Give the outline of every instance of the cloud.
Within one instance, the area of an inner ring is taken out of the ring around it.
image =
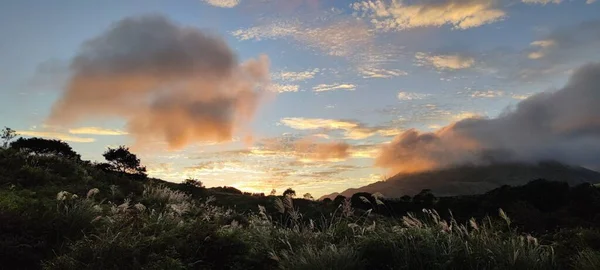
[[[313,91],[316,92],[332,91],[337,90],[343,90],[352,91],[356,89],[356,85],[352,84],[345,84],[336,83],[332,84],[320,84],[314,87],[313,86]]]
[[[79,127],[81,128],[70,129],[67,131],[71,134],[75,134],[96,135],[107,135],[112,136],[123,135],[127,135],[128,133],[124,131],[113,129],[106,129],[98,127]]]
[[[351,4],[352,9],[356,11],[359,17],[367,19],[373,24],[375,28],[381,31],[398,31],[412,28],[423,27],[440,27],[446,25],[450,25],[455,29],[466,29],[480,26],[502,20],[506,16],[505,12],[497,7],[497,1],[491,0],[450,0],[428,1],[418,1],[408,4],[398,0],[385,1],[383,0],[371,0],[367,1],[362,1]]]
[[[408,73],[404,71],[397,69],[388,69],[378,68],[370,67],[372,68],[364,67],[366,68],[361,68],[360,67],[359,72],[363,77],[364,78],[389,78],[408,75]]]
[[[376,166],[388,168],[395,172],[408,172],[419,171],[462,164],[481,164],[502,161],[536,162],[546,160],[551,160],[598,169],[600,164],[597,158],[600,154],[600,107],[596,106],[600,99],[600,63],[585,65],[575,71],[565,86],[556,92],[543,92],[530,97],[518,103],[515,108],[506,112],[494,119],[474,118],[459,121],[433,132],[420,132],[416,130],[409,130],[399,135],[391,142],[382,147],[380,155],[376,159]]]
[[[126,119],[127,131],[135,138],[137,143],[155,140],[166,141],[171,149],[181,148],[189,144],[204,141],[230,141],[235,131],[246,129],[254,114],[265,92],[262,86],[268,85],[269,75],[269,62],[266,56],[239,64],[235,56],[223,40],[196,28],[178,25],[164,17],[155,15],[125,18],[113,24],[107,31],[83,44],[71,63],[71,77],[62,96],[54,105],[48,120],[50,124],[68,125],[87,120],[110,118]]]
[[[397,96],[399,100],[404,100],[402,101],[411,100],[418,100],[423,99],[429,96],[429,94],[425,94],[410,92],[408,92],[400,91]]]
[[[519,80],[528,82],[537,81],[545,81],[549,79],[554,79],[571,73],[574,68],[592,59],[598,59],[600,53],[597,49],[600,45],[600,20],[591,20],[554,29],[554,30],[533,40],[528,48],[517,52],[513,51],[499,50],[487,54],[487,58],[480,61],[495,69],[504,72],[501,76],[511,81]]]
[[[531,46],[534,46],[540,48],[538,49],[540,50],[529,53],[528,58],[533,59],[538,59],[544,57],[545,53],[545,51],[556,45],[556,42],[553,40],[539,40],[531,43]]]
[[[232,8],[240,4],[241,0],[201,0],[204,2],[208,4],[216,7],[227,8]]]
[[[545,5],[551,3],[555,4],[559,4],[563,2],[563,0],[522,0],[523,3],[530,4],[536,4]],[[586,4],[591,4],[595,2],[597,0],[586,0]]]
[[[300,140],[295,145],[295,151],[299,161],[304,162],[314,162],[323,161],[336,162],[345,160],[349,157],[349,153],[350,145],[342,142],[322,143],[313,142],[309,140]]]
[[[553,31],[542,39],[532,42],[531,45],[533,50],[527,55],[531,59],[537,59],[541,66],[546,66],[550,64],[571,61],[575,59],[582,59],[586,60],[594,56],[598,55],[597,49],[600,45],[600,20],[588,21],[567,27],[560,28]]]
[[[344,130],[344,138],[347,139],[358,140],[367,138],[378,134],[382,136],[393,136],[401,132],[397,129],[389,127],[369,127],[364,124],[357,121],[351,120],[322,119],[320,118],[282,118],[280,123],[291,128],[299,130],[321,130],[325,131],[340,130]]]
[[[530,4],[540,4],[545,5],[549,3],[553,3],[558,4],[562,2],[562,0],[522,0],[523,3]]]
[[[496,90],[492,90],[480,91],[478,90],[471,93],[470,96],[474,98],[495,98],[504,96],[505,93],[502,91]]]
[[[96,140],[93,138],[89,138],[73,136],[71,135],[59,132],[43,131],[34,131],[28,130],[30,131],[24,130],[26,131],[16,131],[18,135],[26,136],[31,137],[41,137],[45,138],[56,139],[68,142],[89,143],[93,142]]]
[[[295,136],[285,135],[280,137],[264,139],[258,143],[255,147],[251,149],[249,155],[253,156],[262,157],[276,156],[280,159],[285,158],[291,158],[302,163],[309,163],[321,161],[332,162],[338,162],[343,161],[350,157],[350,145],[343,142],[318,142],[310,137],[301,138]]]
[[[290,92],[298,92],[299,90],[299,85],[291,84],[282,84],[272,83],[274,84],[269,85],[267,89],[270,91],[279,93]]]
[[[364,158],[373,159],[377,157],[379,152],[381,149],[381,145],[373,144],[363,144],[361,145],[353,145],[350,150],[350,153],[351,157],[356,158]]]
[[[280,80],[288,82],[296,82],[303,81],[314,78],[316,74],[317,74],[321,71],[317,68],[314,68],[316,69],[297,72],[291,71],[283,71],[276,73],[272,76],[272,79],[276,80]]]
[[[267,24],[233,31],[232,35],[242,41],[247,40],[284,39],[292,39],[305,45],[311,48],[318,49],[329,55],[336,56],[349,56],[369,44],[373,36],[368,29],[366,25],[358,21],[348,20],[339,20],[323,25],[316,26],[301,22],[297,20],[289,21],[277,21]]]
[[[435,67],[437,69],[443,70],[448,69],[453,70],[471,68],[475,63],[475,59],[471,57],[458,55],[431,55],[421,52],[419,52],[414,55],[416,60],[419,65],[426,65]]]

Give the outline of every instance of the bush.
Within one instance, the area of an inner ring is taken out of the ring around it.
[[[600,269],[600,251],[596,251],[588,249],[587,249],[578,253],[578,254],[575,258],[573,265],[574,270],[575,269],[582,270],[593,270]]]

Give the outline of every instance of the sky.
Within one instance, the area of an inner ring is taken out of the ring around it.
[[[195,177],[207,186],[231,186],[250,192],[282,191],[291,186],[298,194],[310,193],[315,197],[379,181],[397,173],[408,173],[468,163],[475,164],[502,161],[537,161],[551,159],[595,169],[600,167],[600,112],[596,105],[600,100],[600,43],[600,3],[593,0],[304,0],[40,1],[6,0],[0,4],[0,125],[14,128],[21,136],[60,139],[69,143],[85,159],[100,161],[106,148],[125,144],[140,157],[150,176],[176,182]]]

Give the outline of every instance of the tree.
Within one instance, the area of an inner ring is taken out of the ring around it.
[[[276,194],[276,190],[274,189],[272,189],[270,193],[270,196],[275,196]]]
[[[420,193],[416,194],[413,198],[412,201],[417,204],[424,208],[432,208],[436,201],[436,198],[430,189],[423,189]]]
[[[310,193],[306,193],[303,195],[304,199],[309,200],[314,200],[314,198]]]
[[[47,139],[34,137],[35,138],[20,138],[10,144],[10,148],[14,149],[40,155],[49,155],[60,156],[73,159],[80,159],[80,155],[75,152],[67,143],[60,140]]]
[[[287,189],[283,192],[283,196],[287,196],[294,197],[296,196],[296,192],[293,189],[289,188]]]
[[[402,195],[404,196],[400,197],[400,201],[405,202],[411,202],[412,199],[411,196],[407,195]]]
[[[346,198],[346,197],[340,194],[335,197],[333,201],[335,205],[338,205],[342,203]]]
[[[106,152],[103,153],[104,158],[107,160],[110,165],[111,170],[124,173],[146,176],[146,168],[140,164],[140,159],[134,154],[130,152],[128,147],[122,146],[117,147],[119,148],[108,148]]]
[[[2,139],[3,143],[3,148],[7,148],[9,144],[10,141],[17,135],[15,131],[12,129],[5,126],[0,133],[0,138]]]
[[[199,180],[193,178],[189,178],[185,180],[184,180],[183,184],[187,186],[189,186],[199,188],[204,188],[204,187],[203,183]]]

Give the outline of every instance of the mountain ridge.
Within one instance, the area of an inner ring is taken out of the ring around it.
[[[468,195],[483,193],[505,185],[523,185],[530,181],[537,179],[566,182],[571,186],[587,182],[594,184],[600,183],[600,172],[582,167],[567,165],[556,162],[541,162],[537,164],[519,163],[500,163],[488,165],[465,165],[416,173],[400,173],[383,181],[379,181],[362,187],[346,189],[342,192],[337,192],[321,196],[319,200],[327,198],[333,199],[339,195],[349,197],[358,192],[380,193],[384,196],[390,198],[398,198],[405,195],[413,196],[424,189],[429,189],[437,196],[445,196]]]

